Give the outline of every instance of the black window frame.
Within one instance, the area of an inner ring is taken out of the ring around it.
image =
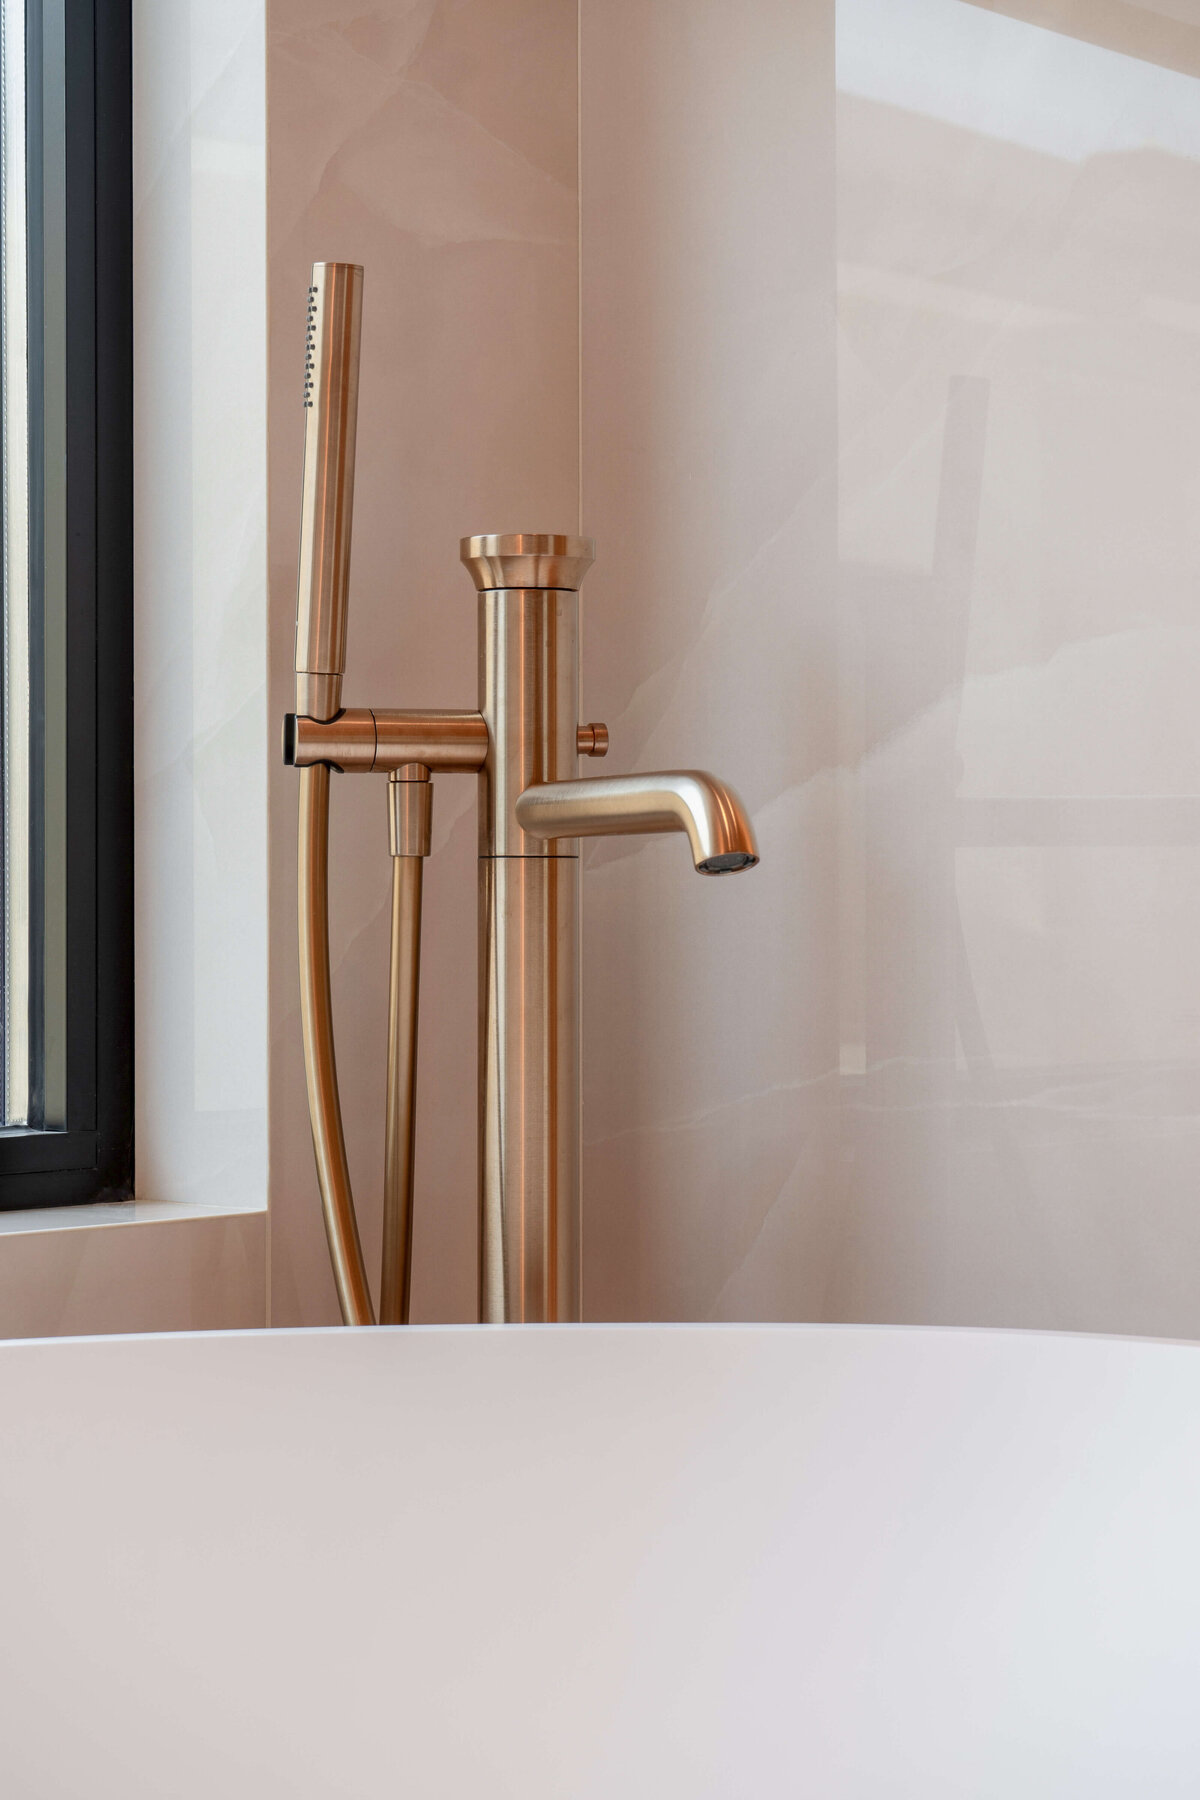
[[[129,1199],[133,1188],[133,558],[132,251],[132,38],[130,0],[65,0],[66,352],[66,1055],[66,1128],[49,1130],[31,1126],[0,1129],[0,1211]],[[30,204],[31,299],[37,289],[38,243]],[[34,40],[41,0],[27,0],[27,38]],[[31,380],[36,379],[35,306],[31,306]],[[35,1082],[38,1032],[31,1020]],[[31,477],[31,517],[36,514],[37,494]],[[37,407],[31,407],[31,444]]]

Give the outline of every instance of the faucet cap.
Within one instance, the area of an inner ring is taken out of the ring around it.
[[[594,540],[582,537],[551,534],[514,533],[471,536],[460,540],[460,556],[479,591],[511,588],[577,590],[595,557]]]

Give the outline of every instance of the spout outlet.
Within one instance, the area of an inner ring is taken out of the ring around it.
[[[712,875],[732,873],[753,867],[759,859],[753,828],[738,796],[728,785],[704,771],[685,770],[530,785],[516,801],[516,816],[521,829],[531,836],[547,839],[608,835],[653,834],[680,831],[687,833],[696,871]]]

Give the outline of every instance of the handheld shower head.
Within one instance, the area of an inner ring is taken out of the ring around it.
[[[363,270],[358,264],[314,263],[308,297],[304,397],[306,424],[296,632],[296,714],[322,720],[332,719],[340,709],[345,658],[359,372]]]

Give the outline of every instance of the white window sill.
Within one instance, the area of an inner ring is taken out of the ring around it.
[[[135,1201],[0,1212],[0,1239],[10,1235],[37,1232],[90,1230],[100,1227],[145,1225],[175,1222],[193,1222],[198,1218],[229,1217],[265,1214],[266,1202],[248,1205],[183,1203],[167,1201]]]
[[[131,1332],[257,1328],[267,1324],[266,1263],[266,1207],[137,1201],[0,1213],[0,1338]]]

